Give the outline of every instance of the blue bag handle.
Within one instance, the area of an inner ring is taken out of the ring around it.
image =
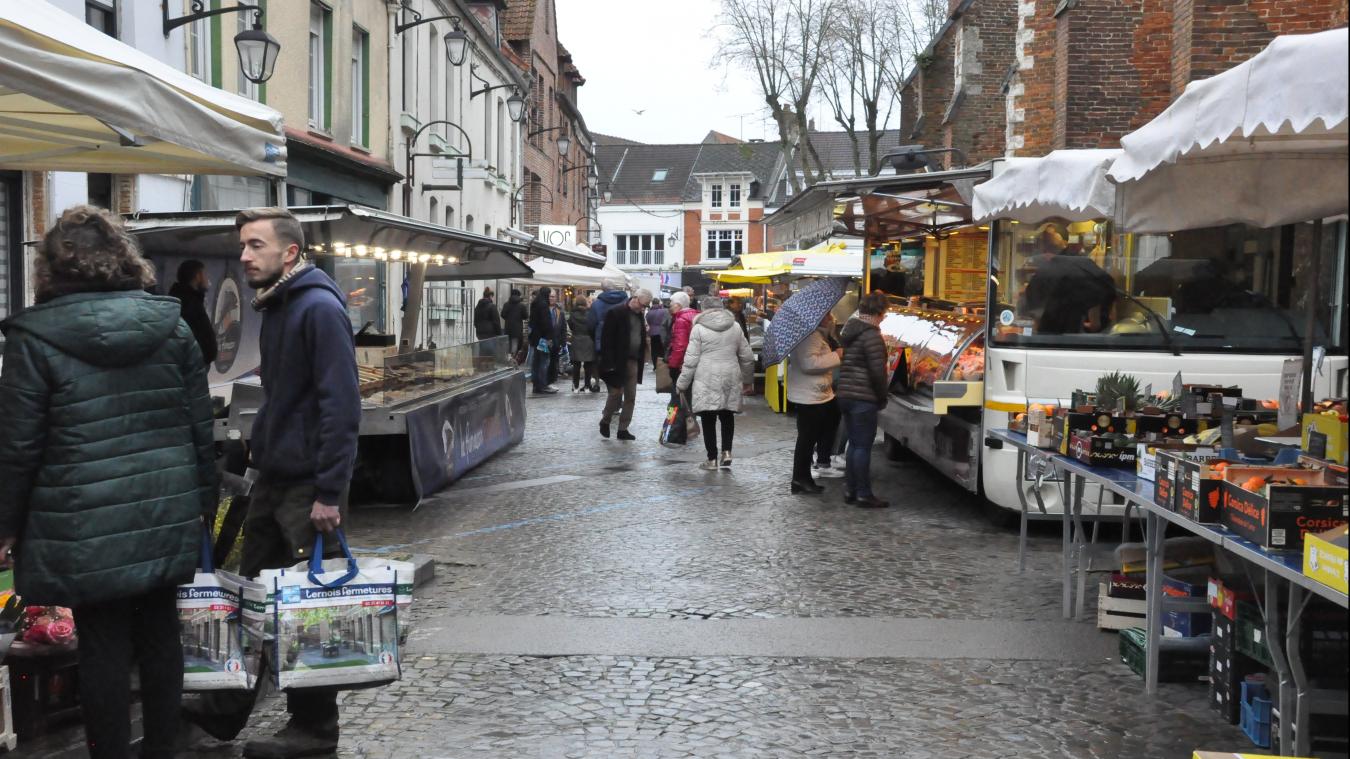
[[[211,531],[203,521],[200,555],[199,561],[200,571],[206,574],[214,573],[213,556],[213,545]]]
[[[341,577],[330,582],[321,582],[317,576],[323,572],[323,533],[317,533],[314,548],[309,564],[308,579],[312,584],[328,589],[341,587],[354,578],[359,572],[357,562],[351,553],[342,530],[339,528],[334,531],[344,555],[348,562],[348,569]]]

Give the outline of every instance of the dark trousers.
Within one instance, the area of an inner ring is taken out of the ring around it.
[[[548,377],[550,352],[542,351],[532,345],[530,362],[532,383],[535,392],[540,392],[549,386]]]
[[[796,409],[797,438],[794,448],[792,479],[796,481],[809,483],[813,481],[811,465],[813,453],[821,463],[829,463],[829,450],[833,446],[835,430],[838,425],[839,415],[837,404],[832,400],[822,404],[797,404]]]
[[[840,399],[839,404],[848,433],[848,447],[846,457],[845,482],[846,491],[860,498],[868,498],[873,496],[870,480],[870,459],[878,425],[878,403],[846,399]]]
[[[735,427],[735,417],[733,412],[729,410],[717,410],[713,411],[703,411],[698,413],[702,428],[702,434],[708,459],[712,460],[717,458],[719,453],[717,431],[714,425],[720,422],[722,442],[720,450],[728,452],[732,450]]]
[[[183,654],[174,587],[163,587],[132,598],[77,607],[72,611],[78,635],[81,710],[85,724],[87,744],[91,759],[123,759],[130,756],[130,668],[134,662],[139,668],[143,710],[144,736],[140,756],[146,759],[173,757],[179,724],[182,689]]]
[[[595,381],[595,361],[587,361],[585,362],[574,362],[572,374],[572,383],[574,390],[582,385],[584,373],[584,387],[589,389]]]
[[[654,369],[658,360],[665,360],[666,356],[665,354],[666,348],[663,336],[659,335],[650,335],[652,364]]]
[[[240,574],[251,579],[266,569],[286,568],[311,557],[317,532],[308,519],[316,495],[312,485],[272,485],[264,479],[254,485],[244,526]],[[293,723],[317,735],[337,737],[338,725],[337,690],[332,688],[312,688],[287,691],[287,708]],[[237,725],[236,733],[246,726],[266,674],[259,676],[259,686],[250,692],[223,691],[202,693],[200,710]],[[324,555],[327,559],[341,554],[336,541],[325,538]],[[341,522],[345,527],[347,518],[347,493],[340,498]],[[182,667],[181,654],[177,668]]]
[[[833,399],[827,403],[828,409],[828,417],[824,420],[822,430],[815,450],[817,463],[821,465],[830,465],[832,455],[843,453],[846,440],[846,432],[841,425],[841,416],[837,400]]]
[[[619,414],[619,431],[628,431],[633,415],[635,407],[638,371],[641,365],[641,361],[631,359],[627,360],[627,373],[622,385],[606,380],[606,384],[608,393],[605,406],[602,412],[601,424],[609,425],[615,413]]]
[[[548,384],[552,384],[556,382],[558,378],[561,353],[557,352],[550,352],[549,357],[547,374],[548,378]]]

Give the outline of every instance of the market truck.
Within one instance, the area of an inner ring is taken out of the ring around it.
[[[1092,390],[1101,376],[1122,371],[1156,392],[1170,390],[1178,372],[1185,382],[1239,386],[1248,397],[1275,398],[1285,360],[1301,356],[1305,299],[1312,296],[1329,305],[1314,334],[1327,353],[1314,377],[1316,396],[1345,396],[1347,380],[1345,304],[1345,222],[1328,225],[1322,248],[1324,276],[1320,293],[1309,293],[1310,224],[1260,230],[1239,225],[1163,235],[1119,235],[1106,217],[1069,220],[1064,199],[1027,197],[1015,205],[1025,220],[1002,218],[979,223],[971,208],[974,189],[1003,171],[1009,162],[999,160],[971,169],[820,183],[785,205],[770,222],[777,244],[809,244],[812,234],[848,232],[864,238],[871,255],[864,276],[872,280],[889,252],[910,273],[903,294],[891,293],[891,305],[881,325],[892,370],[891,398],[879,421],[891,457],[919,457],[968,490],[985,496],[995,516],[1021,510],[1023,496],[1033,503],[1031,479],[1016,482],[1016,452],[987,446],[985,431],[1008,427],[1009,418],[1039,401],[1067,401],[1075,389]],[[1077,192],[1081,187],[1067,177],[1060,183],[1035,182],[1029,192]],[[1048,512],[1063,510],[1056,484],[1044,482],[1041,495]],[[1081,215],[1087,203],[1069,203]]]

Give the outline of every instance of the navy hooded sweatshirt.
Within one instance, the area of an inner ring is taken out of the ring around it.
[[[593,329],[593,336],[595,343],[595,350],[600,351],[602,343],[601,336],[605,316],[607,312],[616,306],[626,303],[629,298],[628,294],[619,290],[603,291],[591,305],[589,321]]]
[[[335,506],[350,481],[356,456],[361,407],[352,330],[343,293],[329,276],[313,267],[280,284],[264,303],[260,338],[261,376],[266,398],[255,419],[252,436],[252,461],[268,482],[285,485],[314,483],[317,500]]]

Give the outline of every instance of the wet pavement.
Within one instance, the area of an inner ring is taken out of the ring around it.
[[[601,439],[596,428],[603,395],[562,393],[529,401],[526,439],[420,507],[357,509],[348,532],[354,547],[381,555],[427,555],[436,562],[436,578],[416,593],[402,681],[389,687],[344,693],[341,757],[1024,757],[1189,757],[1192,749],[1250,750],[1250,742],[1206,708],[1203,684],[1163,685],[1159,698],[1145,698],[1141,680],[1117,660],[1115,634],[1059,618],[1059,534],[1033,532],[1025,575],[1016,574],[1016,532],[989,524],[978,502],[919,463],[888,463],[877,446],[873,468],[878,495],[895,503],[890,510],[862,510],[841,503],[841,479],[824,480],[823,496],[788,495],[793,422],[752,398],[737,423],[734,467],[728,472],[701,472],[702,443],[675,452],[656,444],[663,402],[649,387],[640,390],[634,442]],[[285,722],[283,703],[271,698],[261,704],[247,735],[265,735]],[[202,739],[189,755],[236,758],[239,746]],[[64,756],[56,739],[17,756]]]

